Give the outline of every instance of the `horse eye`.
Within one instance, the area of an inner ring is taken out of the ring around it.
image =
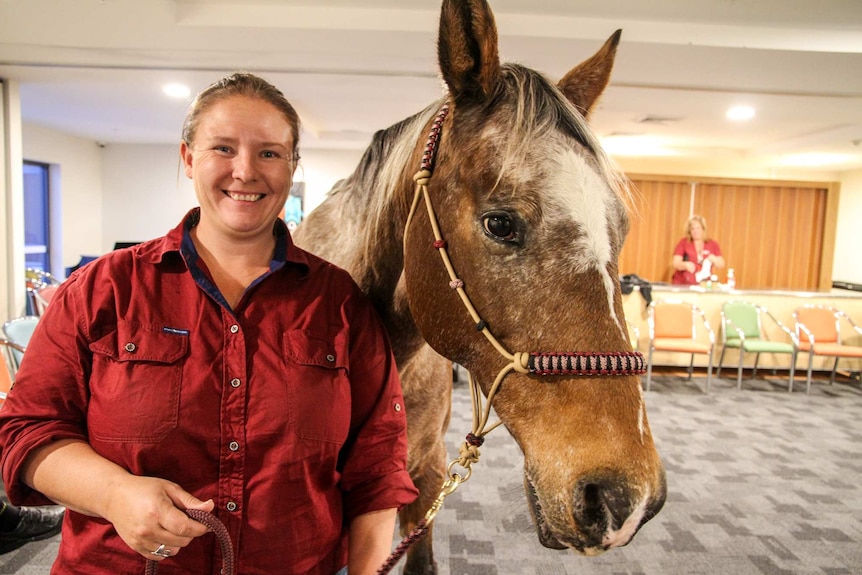
[[[501,214],[492,214],[483,217],[483,226],[486,233],[496,239],[507,241],[513,241],[517,238],[512,220],[507,215]]]

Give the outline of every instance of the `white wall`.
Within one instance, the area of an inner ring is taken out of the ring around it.
[[[843,173],[841,179],[841,190],[839,198],[838,215],[835,252],[833,262],[833,280],[838,280],[862,284],[862,254],[860,250],[862,246],[862,188],[862,170]]]
[[[23,159],[50,164],[58,169],[59,174],[52,174],[52,185],[59,180],[61,190],[53,189],[51,199],[55,209],[59,206],[60,220],[59,225],[62,235],[62,251],[60,259],[63,267],[71,267],[79,261],[81,255],[98,255],[103,253],[102,231],[103,219],[113,217],[103,211],[102,195],[103,187],[101,170],[102,160],[101,148],[93,141],[82,139],[25,122],[22,129]],[[64,277],[62,269],[51,269],[60,277]]]
[[[102,203],[105,217],[102,222],[101,254],[110,251],[116,242],[141,242],[161,236],[177,225],[188,210],[198,205],[191,182],[186,177],[181,168],[179,154],[179,145],[149,145],[107,144],[102,150],[102,172],[103,194]]]
[[[141,241],[162,235],[178,223],[184,213],[197,203],[190,183],[179,169],[177,145],[110,145],[101,149],[95,144],[31,125],[24,124],[25,158],[62,165],[64,252],[65,265],[73,265],[81,254],[98,255],[111,249],[115,241]],[[620,166],[628,172],[718,177],[816,181],[837,181],[841,183],[833,272],[833,279],[862,283],[862,257],[858,257],[859,239],[859,223],[862,219],[862,171],[846,172],[816,172],[785,169],[765,171],[745,165],[745,160],[690,163],[680,159],[638,160],[619,158]],[[362,150],[310,150],[304,150],[296,180],[306,181],[306,210],[319,205],[335,181],[350,175],[361,157]]]

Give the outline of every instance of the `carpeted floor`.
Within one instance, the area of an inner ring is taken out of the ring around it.
[[[651,426],[667,470],[670,497],[661,513],[644,527],[629,546],[592,559],[540,547],[529,519],[522,487],[522,455],[502,428],[489,436],[472,477],[448,498],[436,521],[435,548],[441,575],[715,575],[849,575],[862,573],[862,385],[845,379],[831,386],[817,380],[807,397],[801,384],[792,395],[786,392],[786,378],[745,380],[743,392],[736,391],[735,380],[714,380],[710,395],[703,395],[704,379],[696,377],[694,383],[670,372],[655,376],[652,391],[646,395]],[[47,575],[58,543],[56,538],[0,556],[0,575]],[[469,394],[464,384],[456,384],[452,422],[448,442],[453,458],[463,437],[469,429]]]

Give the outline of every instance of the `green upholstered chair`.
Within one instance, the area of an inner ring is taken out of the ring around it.
[[[755,353],[752,377],[756,377],[758,361],[761,353],[789,354],[791,358],[788,391],[792,392],[794,379],[796,359],[799,348],[797,335],[778,320],[765,308],[759,305],[745,301],[731,300],[723,304],[721,313],[722,319],[722,348],[716,375],[720,377],[725,351],[729,348],[739,349],[739,361],[737,371],[737,388],[742,390],[742,379],[743,361],[746,353]],[[763,317],[767,318],[787,336],[783,341],[779,341],[767,339],[763,327]]]

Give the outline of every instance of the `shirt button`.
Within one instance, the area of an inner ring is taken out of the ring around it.
[[[231,501],[226,504],[226,509],[231,512],[235,511],[238,507],[236,503],[232,501]]]
[[[230,381],[230,385],[235,388],[236,388],[240,387],[241,383],[240,379],[236,378],[234,378]]]
[[[136,350],[136,346],[134,343],[130,342],[125,344],[124,348],[127,352],[132,353]]]
[[[401,407],[400,403],[395,403],[394,406],[394,408],[396,412],[400,412],[402,408]]]
[[[230,328],[229,327],[231,333],[236,334],[239,330],[239,326],[235,324],[233,325],[231,325]]]
[[[235,441],[233,441],[229,443],[229,450],[235,452],[239,450],[239,443]]]
[[[333,354],[329,354],[326,356],[326,360],[331,363],[335,361],[335,357]]]

